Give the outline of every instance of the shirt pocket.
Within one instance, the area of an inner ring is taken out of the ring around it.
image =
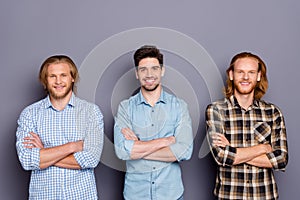
[[[271,136],[271,129],[270,125],[266,122],[256,122],[254,125],[254,129],[255,139],[260,143],[269,143]]]

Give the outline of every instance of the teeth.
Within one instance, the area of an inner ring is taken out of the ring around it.
[[[148,80],[144,80],[147,82],[154,82],[154,80],[152,79]]]

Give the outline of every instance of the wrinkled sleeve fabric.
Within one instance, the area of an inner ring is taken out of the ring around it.
[[[236,148],[234,147],[228,146],[228,145],[224,148],[212,145],[212,140],[211,138],[213,134],[218,133],[225,134],[224,120],[222,116],[222,112],[216,105],[212,104],[211,104],[207,106],[206,111],[206,125],[207,137],[210,149],[213,156],[217,164],[221,166],[232,166],[235,159],[236,153]]]
[[[187,104],[182,100],[178,100],[178,105],[177,105],[179,112],[179,118],[176,125],[175,126],[175,130],[174,135],[176,140],[175,144],[170,145],[170,148],[175,157],[176,157],[177,161],[181,161],[190,159],[192,155],[193,147],[193,135],[191,118],[189,112]]]
[[[38,148],[25,148],[24,143],[23,145],[24,139],[24,137],[26,137],[30,136],[29,132],[36,132],[35,129],[33,113],[32,109],[31,109],[27,107],[22,112],[17,122],[18,125],[16,133],[16,148],[19,160],[24,170],[37,170],[41,168],[39,168],[40,158],[40,149]]]
[[[114,142],[115,152],[118,158],[122,160],[130,160],[131,158],[131,151],[133,147],[135,141],[131,140],[126,140],[122,133],[121,134],[121,129],[126,127],[132,129],[131,122],[130,124],[129,107],[129,102],[128,100],[124,100],[119,105],[117,113],[115,117],[114,132]]]
[[[271,139],[271,145],[274,151],[266,155],[269,159],[272,165],[275,170],[280,170],[284,171],[288,162],[288,149],[287,140],[286,129],[285,125],[284,118],[279,108],[275,107],[274,110],[273,119],[273,123]]]
[[[104,127],[103,116],[98,106],[91,104],[88,109],[89,115],[87,128],[85,136],[84,141],[83,151],[75,153],[74,156],[76,160],[82,169],[95,168],[98,164],[100,161],[101,156],[103,147],[104,131]]]

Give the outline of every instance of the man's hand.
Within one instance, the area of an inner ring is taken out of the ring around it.
[[[24,141],[23,143],[25,148],[38,148],[43,149],[44,147],[44,146],[41,140],[38,135],[32,132],[28,133],[31,135],[29,136],[24,138],[25,143]]]
[[[213,146],[224,147],[228,145],[230,145],[230,144],[226,137],[225,136],[225,135],[218,133],[216,133],[211,136],[212,140],[212,144]]]
[[[70,142],[70,144],[71,144],[73,149],[73,153],[74,153],[78,152],[83,151],[83,144],[84,144],[83,140],[81,140],[74,142]]]
[[[127,141],[128,140],[132,140],[136,141],[140,140],[138,138],[132,130],[128,128],[123,128],[122,127],[121,132]]]

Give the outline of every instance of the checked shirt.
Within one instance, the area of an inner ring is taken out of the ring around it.
[[[279,108],[274,105],[261,100],[254,100],[253,104],[246,110],[241,107],[235,97],[231,97],[222,101],[215,102],[209,105],[206,110],[206,121],[208,138],[212,154],[218,165],[218,168],[214,193],[220,199],[274,199],[278,199],[278,193],[273,170],[280,170],[284,171],[288,160],[288,154],[286,130],[283,116]],[[272,146],[273,152],[266,154],[274,169],[268,168],[261,168],[244,163],[233,166],[237,148],[249,147],[264,143],[268,143]],[[223,133],[231,145],[224,148],[220,147],[212,146],[210,136],[215,133]]]

